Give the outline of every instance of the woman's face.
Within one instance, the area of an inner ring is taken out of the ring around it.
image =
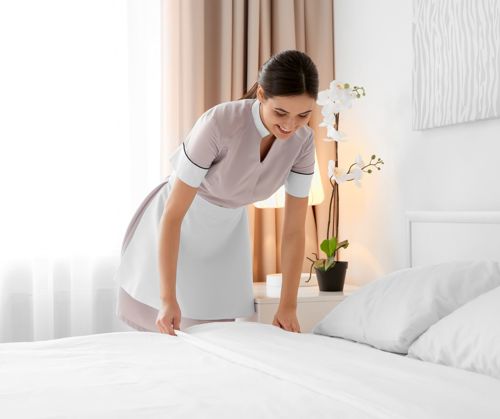
[[[293,136],[294,132],[303,126],[307,124],[310,119],[315,100],[306,94],[291,96],[275,96],[271,98],[265,98],[263,88],[259,86],[257,92],[257,98],[261,104],[260,109],[260,115],[263,122],[266,127],[276,138],[284,140],[288,139]]]

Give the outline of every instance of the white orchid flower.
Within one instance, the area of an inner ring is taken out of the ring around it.
[[[336,124],[335,123],[335,115],[333,113],[325,115],[323,121],[318,126],[325,127]]]
[[[346,84],[342,82],[338,82],[337,80],[334,80],[330,82],[329,87],[330,90],[338,90],[343,86]]]
[[[339,112],[351,108],[354,98],[348,91],[344,90],[342,90],[339,95],[338,101],[337,99],[335,103],[336,105],[337,106],[335,107],[339,109]]]
[[[318,97],[316,103],[321,106],[323,106],[327,104],[330,100],[330,90],[328,89],[326,90],[321,91],[318,93]]]
[[[325,104],[329,102],[333,103],[333,105],[330,109],[335,113],[338,113],[344,110],[348,109],[352,107],[352,103],[354,99],[354,94],[348,83],[338,82],[334,80],[330,84],[330,88],[327,94],[322,94],[322,103]]]
[[[361,187],[361,179],[363,175],[363,171],[357,167],[354,168],[348,173],[339,169],[334,166],[334,161],[330,159],[328,166],[328,173],[329,177],[334,179],[338,185],[339,184],[344,183],[348,181],[354,181],[357,187]]]
[[[354,96],[348,84],[335,81],[330,82],[330,88],[322,91],[318,93],[318,98],[316,102],[319,105],[323,107],[322,114],[325,116],[331,113],[338,113],[351,107]]]
[[[345,135],[341,132],[335,129],[335,125],[336,116],[342,111],[351,108],[354,100],[356,97],[356,93],[348,83],[333,80],[330,84],[328,89],[319,92],[318,97],[316,102],[321,106],[321,112],[323,116],[323,120],[318,126],[327,128],[327,138],[323,141],[330,142],[339,141],[337,142],[345,141]]]
[[[329,90],[334,91],[338,93],[346,92],[347,93],[354,96],[353,90],[350,84],[345,82],[341,82],[336,80],[332,80],[334,81],[331,81],[329,86]]]
[[[319,92],[318,97],[316,103],[319,105],[324,106],[326,103],[335,101],[338,97],[340,88],[339,89],[340,84],[338,83],[335,80],[330,83],[329,88]]]
[[[333,160],[329,160],[328,163],[328,177],[331,178],[334,176],[335,166],[335,161]]]
[[[334,102],[328,101],[328,102],[324,104],[321,110],[321,114],[322,114],[324,118],[334,118],[335,116],[335,112],[336,108]]]
[[[337,130],[331,125],[327,127],[327,137],[333,140],[333,141],[337,141],[340,142],[345,141],[345,134]]]
[[[348,179],[348,175],[344,172],[341,171],[337,168],[335,168],[334,172],[332,175],[333,178],[337,184],[340,184],[346,182]]]
[[[354,179],[352,173],[347,173],[337,168],[334,169],[333,177],[337,184],[340,184]]]
[[[330,90],[326,90],[318,93],[318,98],[316,102],[319,105],[323,107],[334,104],[336,99],[335,98],[333,92],[329,91]]]
[[[335,115],[333,114],[328,114],[324,119],[319,125],[321,127],[326,127],[327,129],[327,137],[329,138],[324,139],[326,142],[341,141],[345,138],[344,134],[336,130],[334,126],[335,122]]]
[[[344,87],[346,83],[334,80],[330,82],[329,88],[330,96],[333,100],[337,100],[341,98],[343,93]]]
[[[331,108],[332,112],[335,113],[339,113],[348,109],[352,106],[350,103],[348,105],[345,101],[339,100],[338,100],[334,102]]]
[[[335,114],[340,112],[340,111],[344,110],[344,107],[342,103],[339,99],[335,99],[337,100],[330,100],[326,103],[323,106],[321,112],[323,116],[327,116],[331,114]]]
[[[333,178],[337,184],[339,184],[352,180],[354,180],[354,176],[351,172],[349,174],[335,166],[335,160],[329,160],[328,163],[328,175],[330,179]]]
[[[351,170],[352,180],[354,180],[355,183],[357,187],[361,187],[361,180],[363,173],[363,171],[358,167],[356,167]]]
[[[355,162],[357,166],[360,170],[361,169],[365,166],[365,164],[360,154],[359,153],[356,157]]]

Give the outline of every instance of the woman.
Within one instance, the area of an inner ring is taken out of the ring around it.
[[[269,197],[284,184],[286,192],[282,266],[283,282],[280,303],[272,324],[289,331],[301,332],[296,315],[296,296],[304,257],[305,221],[309,191],[314,168],[314,143],[312,130],[307,126],[318,92],[318,72],[312,60],[302,52],[288,49],[272,57],[262,66],[258,81],[242,99],[219,104],[205,112],[198,120],[184,141],[169,158],[175,170],[165,181],[149,194],[132,219],[124,239],[121,263],[115,279],[121,284],[117,315],[135,329],[161,332],[175,335],[174,329],[183,330],[190,325],[211,321],[231,321],[238,317],[250,317],[254,312],[251,253],[246,205]]]

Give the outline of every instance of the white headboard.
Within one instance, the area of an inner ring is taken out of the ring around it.
[[[463,260],[486,259],[500,261],[500,211],[454,212],[407,211],[409,234],[409,257],[410,267],[456,260]]]

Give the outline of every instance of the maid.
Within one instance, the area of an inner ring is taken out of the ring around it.
[[[294,50],[287,50],[273,56],[262,66],[258,81],[242,99],[219,104],[205,112],[197,121],[183,142],[170,157],[174,171],[145,198],[129,225],[123,241],[121,260],[115,279],[119,284],[117,316],[137,330],[153,331],[175,335],[174,329],[183,330],[190,325],[211,321],[230,321],[240,317],[250,317],[254,312],[252,261],[246,205],[269,197],[284,184],[286,193],[282,260],[283,282],[280,302],[272,324],[289,331],[301,332],[296,315],[297,292],[305,249],[305,219],[315,160],[313,132],[308,125],[318,91],[318,73],[315,65],[307,54]]]

